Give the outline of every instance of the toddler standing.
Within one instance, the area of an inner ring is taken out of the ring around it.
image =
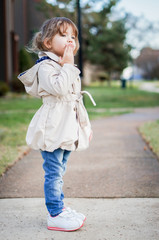
[[[26,139],[28,145],[32,148],[40,151],[44,160],[43,164],[43,168],[45,172],[45,178],[44,189],[46,206],[49,213],[47,221],[48,229],[52,230],[67,231],[73,231],[82,227],[86,218],[83,214],[64,206],[64,195],[62,190],[63,182],[63,176],[66,170],[67,161],[71,151],[75,151],[82,150],[87,148],[92,135],[92,131],[87,112],[83,104],[82,94],[87,93],[95,106],[95,102],[89,93],[85,91],[81,92],[81,84],[79,76],[80,72],[78,68],[74,65],[74,56],[78,50],[79,46],[78,39],[78,31],[74,23],[69,19],[62,17],[48,19],[42,26],[40,31],[33,38],[31,50],[39,54],[39,59],[33,67],[18,76],[25,86],[26,92],[36,97],[41,97],[43,103],[32,119],[28,128]]]

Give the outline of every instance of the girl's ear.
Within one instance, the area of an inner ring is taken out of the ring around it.
[[[43,43],[46,48],[49,49],[52,47],[51,44],[51,39],[45,38]]]

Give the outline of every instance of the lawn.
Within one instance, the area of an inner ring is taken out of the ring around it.
[[[147,107],[151,107],[159,105],[159,94],[157,93],[153,93],[149,92],[141,91],[135,88],[119,89],[121,88],[114,87],[110,88],[106,87],[99,86],[101,87],[88,87],[84,89],[88,91],[94,96],[96,103],[97,101],[97,108],[105,108],[109,109],[114,108],[128,108]],[[87,107],[88,108],[92,108],[92,105],[88,97],[85,97],[85,103]]]
[[[84,95],[84,101],[90,117],[90,119],[92,119],[96,117],[111,116],[119,114],[127,113],[134,110],[133,109],[133,108],[144,107],[153,107],[159,105],[159,94],[155,93],[140,91],[136,88],[130,88],[122,89],[116,86],[109,88],[106,86],[96,86],[92,87],[88,87],[84,89],[88,91],[92,94],[97,104],[96,108],[95,106],[94,108],[88,96]]]
[[[145,140],[149,145],[150,147],[157,156],[159,157],[159,120],[156,121],[150,122],[148,122],[143,124],[139,129],[140,132]]]
[[[41,100],[28,97],[27,95],[14,95],[16,96],[11,95],[11,96],[4,98],[0,98],[0,176],[5,170],[5,169],[20,157],[22,153],[26,151],[27,149],[25,141],[25,138],[27,127],[36,110],[41,104]]]
[[[36,99],[29,96],[25,94],[21,95],[15,94],[10,94],[4,98],[0,98],[0,163],[0,175],[4,172],[8,165],[12,164],[24,150],[26,147],[25,138],[27,127],[31,119],[36,111],[41,105],[41,99]],[[97,104],[94,108],[88,96],[85,96],[84,99],[85,104],[91,119],[107,116],[111,116],[126,113],[132,111],[134,107],[150,107],[157,106],[159,102],[159,94],[151,93],[140,91],[135,88],[120,89],[119,87],[115,86],[111,87],[103,86],[96,86],[92,87],[88,87],[84,89],[90,92],[94,98]]]

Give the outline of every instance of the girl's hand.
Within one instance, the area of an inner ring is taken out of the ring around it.
[[[74,48],[72,44],[68,44],[65,48],[64,53],[62,59],[60,56],[59,63],[62,67],[65,63],[68,63],[74,65],[74,53],[73,55]]]

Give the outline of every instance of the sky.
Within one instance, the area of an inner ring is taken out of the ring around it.
[[[116,7],[117,11],[121,12],[125,12],[123,11],[125,8],[125,11],[131,13],[135,16],[141,17],[141,16],[154,24],[156,25],[159,30],[159,1],[155,0],[120,0]],[[132,43],[133,41],[135,49],[133,50],[132,51],[132,55],[134,58],[138,56],[142,47],[146,47],[147,46],[151,47],[155,49],[159,49],[159,31],[154,34],[146,33],[145,34],[145,42],[144,40],[141,42],[135,42],[134,36],[132,34],[134,33],[128,34],[127,39],[127,41],[131,43]],[[142,24],[144,24],[144,20]]]
[[[118,9],[124,8],[127,12],[133,13],[133,15],[140,16],[144,15],[148,20],[153,21],[158,21],[159,23],[159,1],[157,0],[120,0],[120,1],[117,6]]]

